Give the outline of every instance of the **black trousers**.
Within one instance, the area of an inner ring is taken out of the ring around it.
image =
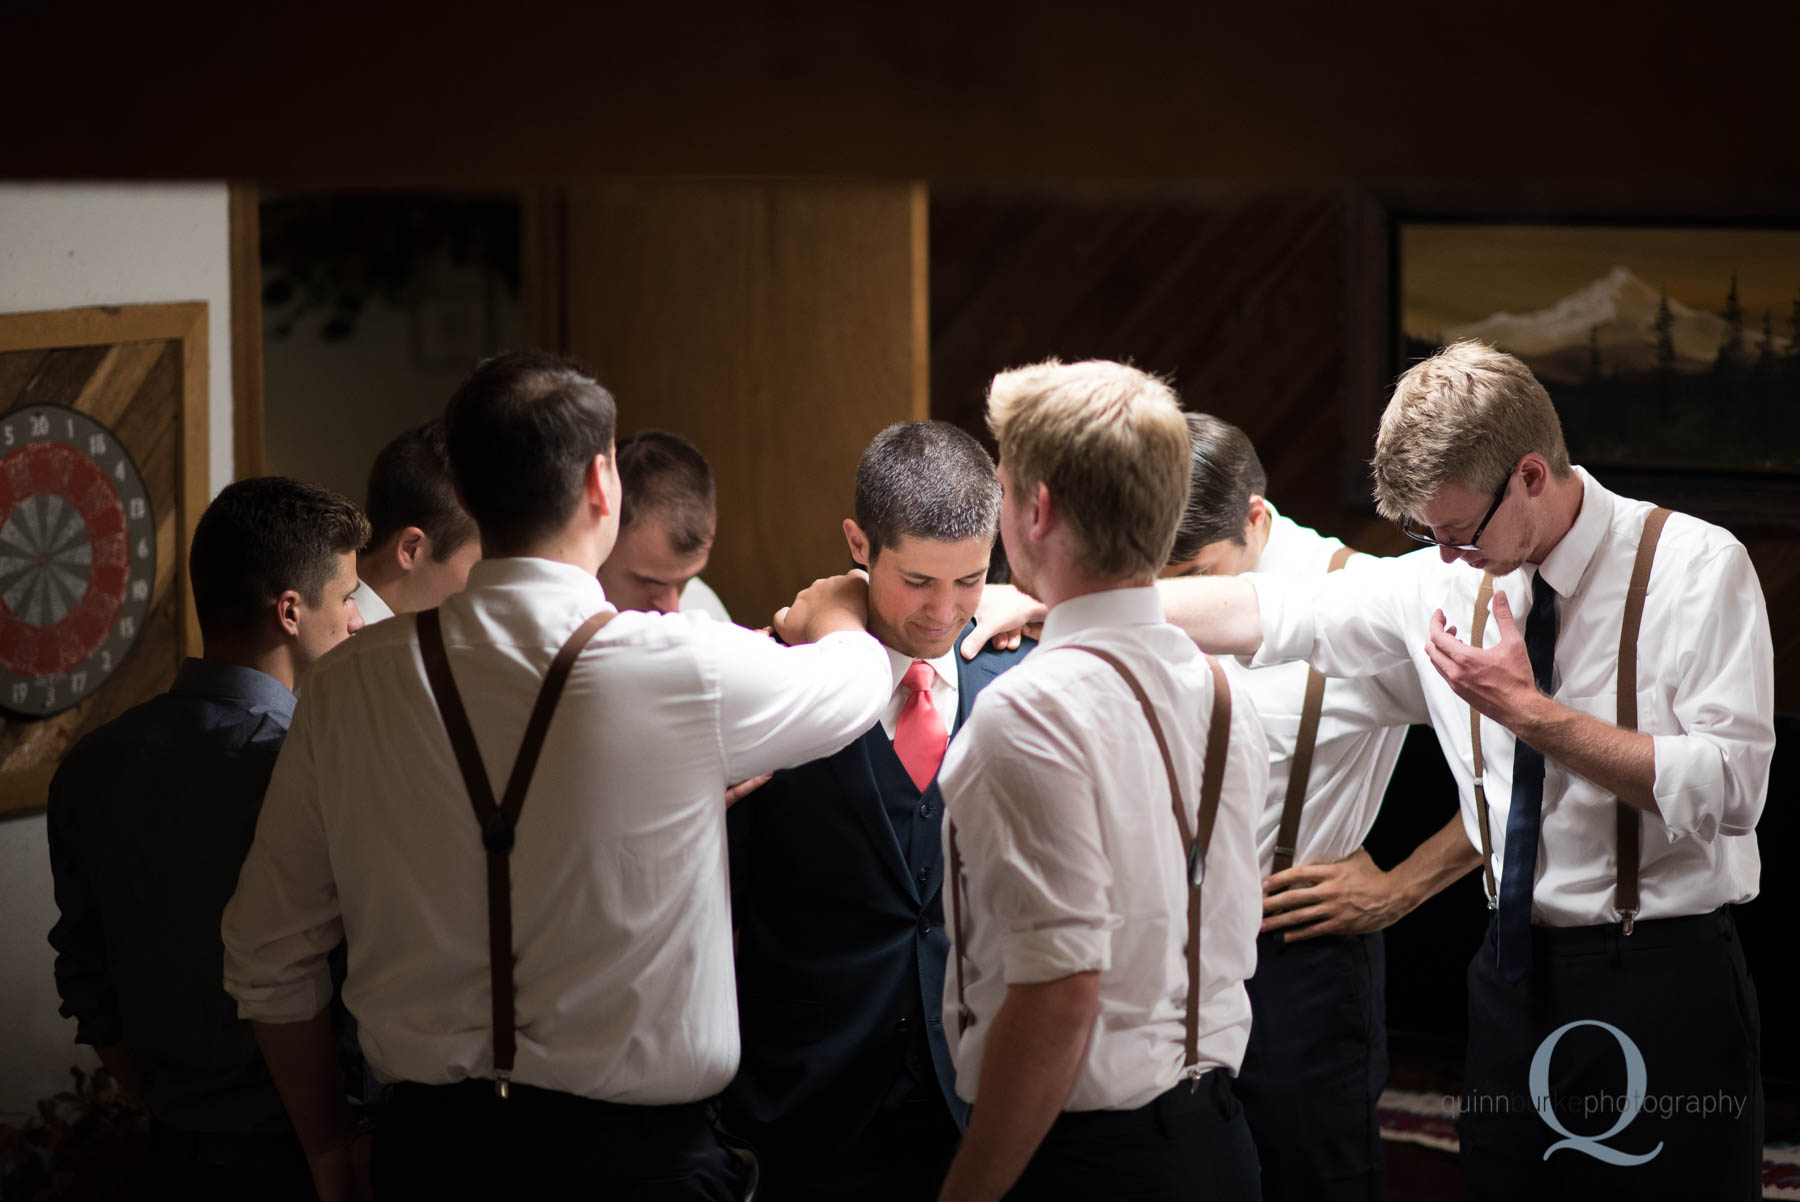
[[[1760,1199],[1763,1123],[1758,1006],[1731,915],[1725,908],[1707,915],[1643,922],[1626,938],[1617,925],[1533,930],[1533,971],[1519,983],[1506,982],[1496,971],[1494,924],[1467,970],[1470,1030],[1460,1131],[1464,1197],[1473,1200],[1629,1198],[1714,1201]]]
[[[509,1099],[498,1099],[491,1082],[473,1080],[450,1086],[397,1085],[385,1110],[373,1146],[373,1175],[376,1198],[443,1198],[555,1199],[579,1194],[621,1202],[727,1202],[740,1196],[743,1170],[717,1134],[710,1101],[666,1106],[627,1106],[514,1084]]]
[[[242,1199],[266,1199],[270,1202],[310,1202],[315,1196],[309,1167],[297,1138],[292,1135],[247,1135],[191,1132],[171,1128],[152,1120],[145,1188],[147,1198],[181,1199],[187,1202],[238,1202]]]
[[[757,1202],[829,1202],[852,1199],[862,1202],[935,1202],[961,1134],[933,1081],[929,1095],[906,1098],[884,1107],[861,1136],[844,1146],[821,1146],[823,1141],[807,1140],[805,1130],[786,1131],[786,1142],[772,1143],[768,1135],[751,1139],[762,1162],[762,1182],[757,1191]]]
[[[1143,1107],[1128,1111],[1073,1111],[1060,1115],[1007,1199],[1013,1202],[1255,1202],[1259,1197],[1256,1150],[1226,1074],[1214,1069],[1199,1080],[1197,1089],[1185,1080]]]
[[[1334,936],[1284,943],[1278,931],[1259,936],[1257,972],[1247,983],[1253,1014],[1249,1045],[1234,1089],[1243,1106],[1262,1166],[1262,1195],[1266,1202],[1382,1202],[1385,1194],[1377,1107],[1388,1068],[1385,1008],[1385,944],[1382,934]]]

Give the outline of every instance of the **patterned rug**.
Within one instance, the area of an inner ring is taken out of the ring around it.
[[[1382,1092],[1378,1110],[1383,1138],[1391,1141],[1414,1144],[1452,1153],[1458,1152],[1459,1142],[1454,1119],[1458,1101],[1454,1095],[1390,1089]],[[1764,1148],[1764,1199],[1800,1199],[1800,1145],[1789,1143]]]

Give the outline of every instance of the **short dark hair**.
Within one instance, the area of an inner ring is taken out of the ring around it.
[[[541,352],[510,352],[482,361],[451,398],[445,412],[449,458],[457,489],[487,544],[511,551],[560,528],[576,509],[586,466],[597,456],[611,454],[616,420],[614,397],[573,360]]]
[[[370,524],[351,500],[329,490],[287,477],[251,478],[226,486],[199,517],[189,554],[189,572],[199,626],[206,637],[242,635],[253,632],[265,607],[289,588],[299,593],[309,606],[322,604],[324,590],[338,572],[337,556],[360,549],[368,540]]]
[[[716,529],[716,484],[708,461],[693,443],[679,434],[658,430],[636,432],[617,446],[617,465],[622,485],[621,532],[644,520],[654,518],[665,526],[673,551],[682,557],[694,554],[711,543]]]
[[[883,548],[909,536],[949,542],[994,537],[998,524],[1002,492],[991,457],[976,439],[957,427],[942,421],[915,421],[891,424],[874,437],[859,461],[855,491],[855,520],[869,540],[871,564]]]
[[[393,438],[375,457],[367,481],[365,512],[372,527],[367,551],[381,547],[409,527],[419,527],[431,541],[433,559],[442,563],[477,534],[475,524],[456,499],[450,468],[444,421],[436,417]]]
[[[1208,414],[1186,414],[1191,460],[1191,476],[1187,500],[1169,558],[1170,564],[1190,561],[1206,546],[1223,540],[1244,546],[1250,496],[1263,495],[1267,487],[1266,472],[1249,437],[1237,426]]]

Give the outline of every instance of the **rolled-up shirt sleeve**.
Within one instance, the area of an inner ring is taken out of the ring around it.
[[[1003,978],[1008,985],[1040,983],[1111,967],[1112,933],[1123,921],[1111,907],[1112,869],[1103,844],[1093,780],[1075,768],[1089,757],[1070,735],[1011,698],[994,697],[994,703],[977,710],[970,722],[995,723],[1007,732],[1005,740],[982,738],[970,731],[961,737],[987,751],[952,803],[963,862],[982,867],[971,879],[976,911],[992,915],[997,926]]]
[[[237,1001],[239,1018],[276,1023],[309,1021],[330,1002],[333,990],[326,956],[343,938],[343,926],[318,796],[307,698],[302,699],[277,762],[260,814],[253,843],[240,872],[237,888],[224,912],[221,927],[224,950],[224,987]]]
[[[1681,584],[1673,614],[1665,627],[1674,643],[1673,658],[1655,680],[1640,672],[1640,710],[1646,690],[1673,685],[1673,712],[1680,733],[1654,735],[1654,797],[1670,840],[1685,837],[1741,836],[1752,833],[1762,813],[1774,747],[1772,642],[1765,601],[1755,570],[1742,546],[1733,542],[1711,557],[1654,581],[1650,596],[1666,581]]]
[[[835,754],[874,725],[893,690],[892,665],[878,640],[863,632],[837,632],[808,645],[784,647],[760,634],[725,623],[696,624],[696,638],[707,640],[713,653],[720,687],[720,728],[727,774],[733,783]]]
[[[1256,591],[1263,641],[1250,666],[1263,667],[1284,662],[1303,661],[1329,677],[1361,677],[1400,667],[1409,661],[1413,640],[1424,640],[1423,619],[1417,615],[1417,565],[1409,562],[1413,557],[1383,558],[1364,555],[1355,557],[1340,571],[1311,577],[1248,572],[1243,577]]]

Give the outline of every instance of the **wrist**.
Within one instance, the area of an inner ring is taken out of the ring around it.
[[[1508,725],[1516,736],[1539,750],[1543,750],[1543,735],[1553,726],[1559,707],[1554,700],[1534,687],[1522,700],[1514,712],[1514,721]]]

